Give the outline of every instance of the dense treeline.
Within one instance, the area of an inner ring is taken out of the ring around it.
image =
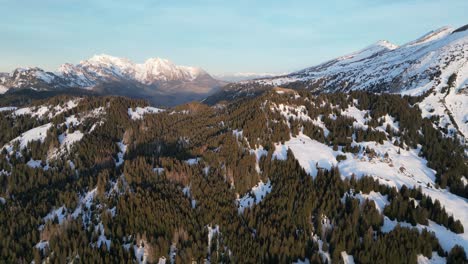
[[[449,253],[443,250],[431,232],[398,227],[386,233],[381,231],[385,216],[409,223],[426,225],[431,220],[457,233],[464,233],[463,223],[447,213],[439,201],[431,199],[416,188],[390,188],[369,177],[342,179],[339,169],[319,170],[315,178],[307,174],[289,150],[285,160],[272,159],[275,145],[301,133],[342,152],[374,154],[372,149],[362,149],[354,143],[372,141],[379,143],[388,140],[403,149],[421,147],[421,154],[437,172],[437,180],[441,187],[466,197],[466,189],[461,182],[461,175],[467,175],[462,148],[457,141],[446,138],[433,127],[430,120],[420,118],[419,110],[407,103],[412,99],[389,95],[375,95],[362,92],[313,96],[307,92],[279,94],[273,92],[262,97],[216,107],[193,103],[171,109],[159,114],[147,114],[140,120],[131,120],[128,115],[128,108],[145,106],[145,102],[116,97],[82,97],[78,106],[50,118],[12,117],[10,112],[0,112],[1,144],[5,144],[29,129],[48,123],[54,124],[43,142],[30,142],[24,150],[15,145],[10,153],[4,149],[0,155],[0,196],[6,201],[0,200],[0,263],[38,263],[47,259],[50,263],[81,262],[105,263],[114,262],[134,263],[137,257],[155,264],[160,258],[173,259],[177,263],[208,260],[212,263],[285,263],[308,259],[312,263],[339,263],[343,251],[353,256],[356,263],[416,263],[419,254],[430,258],[435,251],[452,263],[467,262],[463,247],[455,247]],[[273,189],[262,197],[262,202],[239,211],[237,199],[248,194],[254,185],[269,180]],[[350,191],[366,193],[375,191],[388,196],[389,203],[381,214],[373,201],[354,199]],[[365,112],[367,129],[355,125],[356,120],[340,113],[352,105]],[[61,152],[60,135],[79,131],[85,135],[81,140]],[[305,105],[286,118],[279,110],[281,105]],[[399,131],[383,126],[382,116],[391,115],[399,124]],[[71,97],[58,97],[47,101],[38,101],[36,105],[62,105]],[[71,115],[81,120],[76,125],[67,121]],[[36,168],[27,165],[27,161],[40,161]],[[115,165],[122,154],[125,160],[120,166]],[[128,148],[120,154],[122,144]],[[301,119],[293,116],[308,116]]]

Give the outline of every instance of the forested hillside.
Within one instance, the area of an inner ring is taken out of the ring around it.
[[[449,135],[440,125],[437,117],[423,118],[419,105],[425,96],[416,97],[358,92],[313,95],[309,92],[284,89],[274,89],[257,97],[209,106],[197,102],[166,109],[153,108],[144,101],[121,97],[61,96],[33,101],[25,105],[5,105],[0,111],[0,263],[191,263],[294,263],[425,263],[430,262],[467,263],[468,237],[468,179],[467,147],[458,135]],[[21,102],[9,99],[8,104]]]

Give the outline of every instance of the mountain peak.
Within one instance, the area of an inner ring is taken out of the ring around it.
[[[399,47],[398,46],[386,40],[380,40],[360,50],[338,58],[336,59],[339,61],[354,62],[359,61],[372,57],[377,54],[380,53],[397,49]]]
[[[174,65],[174,63],[167,59],[156,57],[154,58],[150,58],[146,60],[144,64],[149,64],[166,65]]]
[[[419,38],[406,44],[405,46],[411,46],[418,45],[426,43],[440,39],[452,33],[454,29],[452,27],[448,26],[444,26],[435,30],[433,30],[425,34]]]
[[[133,62],[128,59],[124,58],[117,57],[105,54],[101,54],[99,55],[95,55],[90,58],[90,59],[83,61],[79,62],[81,64],[102,65],[111,66],[111,65],[119,67],[127,67],[132,66],[135,64]]]
[[[392,50],[398,48],[399,46],[390,42],[386,40],[380,40],[376,42],[368,47],[380,47],[385,48],[389,50]]]

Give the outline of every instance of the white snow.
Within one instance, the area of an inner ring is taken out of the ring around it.
[[[116,162],[116,167],[118,167],[122,165],[124,161],[124,156],[126,152],[127,148],[127,145],[124,144],[122,140],[121,142],[118,142],[117,144],[120,150],[121,151],[117,154],[118,156],[118,160]]]
[[[375,155],[367,154],[362,150],[357,154],[334,151],[329,147],[302,134],[297,135],[284,144],[277,144],[272,157],[283,161],[289,148],[304,170],[314,177],[317,173],[317,167],[328,169],[337,164],[343,178],[353,175],[357,177],[371,176],[379,180],[379,182],[399,189],[404,185],[410,188],[420,186],[424,194],[440,201],[441,205],[445,207],[447,213],[463,223],[468,223],[468,200],[451,193],[446,189],[435,189],[435,171],[427,167],[427,160],[419,156],[420,148],[407,150],[398,147],[387,141],[382,144],[375,142],[367,142],[353,143],[354,146],[360,146],[363,150],[367,147],[375,151]],[[438,225],[430,224],[431,228],[439,233],[438,237],[443,234],[442,240],[448,250],[455,244],[445,241],[453,238],[468,251],[468,232],[457,235]],[[357,198],[362,199],[367,198],[375,201],[377,207],[381,212],[388,201],[386,197],[374,192],[367,195],[358,194]],[[345,154],[347,159],[338,163],[335,157],[339,154]]]
[[[53,81],[54,77],[52,74],[47,73],[43,71],[35,71],[35,74],[37,78],[42,80],[47,83],[51,83]]]
[[[291,119],[296,120],[308,121],[312,121],[310,117],[307,112],[305,105],[293,106],[281,104],[277,105],[273,103],[271,107],[272,112],[273,111],[277,111],[287,120]]]
[[[191,205],[194,210],[196,207],[196,200],[192,197],[190,188],[192,187],[188,186],[185,186],[182,190],[183,194],[190,199],[191,199]]]
[[[104,227],[102,223],[102,222],[97,225],[97,229],[99,233],[98,241],[96,243],[97,248],[100,248],[102,244],[105,244],[107,249],[110,250],[111,240],[106,238],[104,231]]]
[[[74,219],[78,218],[82,213],[82,220],[84,225],[86,226],[89,224],[88,222],[92,213],[90,209],[96,195],[97,191],[97,187],[92,190],[87,192],[86,194],[81,197],[77,207],[75,209],[71,215]],[[83,210],[83,208],[86,208],[86,211]]]
[[[346,109],[341,113],[342,115],[354,118],[356,121],[353,122],[353,126],[355,127],[362,128],[366,130],[367,130],[368,126],[364,124],[371,119],[364,116],[370,111],[366,110],[360,110],[354,106],[351,106]]]
[[[67,214],[67,208],[64,206],[62,206],[54,210],[47,215],[42,219],[45,221],[52,221],[56,218],[58,219],[58,223],[60,224],[63,223],[64,220]]]
[[[8,152],[12,152],[13,145],[15,142],[19,142],[19,144],[20,150],[26,148],[28,143],[33,141],[37,141],[44,142],[45,139],[47,135],[47,132],[52,125],[53,124],[49,123],[44,125],[34,128],[23,133],[18,137],[14,139],[5,145],[3,148],[6,148]]]
[[[13,112],[13,116],[29,115],[33,117],[41,119],[45,117],[52,118],[64,112],[72,109],[75,108],[82,99],[80,98],[75,98],[77,99],[72,99],[66,102],[63,106],[61,105],[45,105],[28,107],[17,109],[17,110]]]
[[[49,164],[47,163],[43,168],[42,163],[42,161],[40,160],[35,160],[31,159],[25,164],[31,168],[35,169],[36,168],[41,168],[45,170],[48,170],[49,168]]]
[[[465,138],[465,140],[468,140],[468,93],[457,93],[453,88],[445,99],[446,104],[445,104],[452,114],[454,119],[458,126],[460,131]],[[467,73],[468,71],[468,65],[467,67]],[[467,77],[468,79],[468,72]],[[467,86],[468,87],[468,82]]]
[[[371,176],[379,180],[380,184],[385,184],[399,189],[404,185],[410,188],[420,186],[423,193],[429,196],[433,199],[439,200],[442,206],[444,206],[448,214],[461,221],[466,229],[468,221],[468,200],[451,193],[446,189],[435,189],[435,171],[427,167],[427,161],[423,158],[419,156],[419,149],[409,149],[411,150],[400,149],[400,155],[398,152],[399,148],[387,141],[382,145],[375,142],[364,142],[357,144],[364,147],[368,146],[376,151],[377,156],[372,158],[361,153],[355,156],[347,152],[347,159],[338,164],[342,177],[348,177],[353,174],[359,177],[366,175]],[[456,236],[462,239],[462,244],[468,252],[468,232]],[[384,153],[388,153],[388,158],[384,158]]]
[[[67,128],[70,128],[72,126],[77,126],[81,123],[75,115],[73,115],[68,117],[67,117],[65,122],[65,126],[66,124]]]
[[[207,226],[208,230],[208,253],[211,257],[211,247],[213,238],[217,233],[219,236],[220,231],[219,230],[219,226],[217,225],[213,226],[209,225]]]
[[[68,218],[77,219],[83,212],[82,218],[84,226],[87,226],[90,219],[91,214],[90,209],[97,191],[97,187],[87,193],[81,197],[77,207],[75,209],[71,214],[68,213],[69,211],[64,205],[60,207],[53,210],[43,218],[44,223],[45,222],[54,220],[56,216],[60,225],[65,219]],[[43,224],[40,228],[38,229],[43,229]],[[84,208],[88,209],[85,211],[82,209]]]
[[[9,89],[6,87],[2,85],[0,85],[0,94],[2,94],[6,93]]]
[[[326,262],[331,263],[331,257],[329,253],[330,252],[327,252],[323,251],[323,244],[324,242],[320,239],[319,238],[317,234],[313,235],[313,240],[318,243],[319,247],[319,252],[322,258],[322,259],[323,262],[328,261]]]
[[[327,137],[328,137],[328,136],[330,132],[326,127],[325,123],[322,120],[322,116],[319,116],[319,117],[313,120],[312,119],[312,123],[316,126],[321,127],[324,132],[324,136]]]
[[[430,220],[428,226],[418,224],[415,226],[413,226],[409,223],[403,222],[399,222],[393,219],[393,221],[386,216],[384,216],[384,224],[381,228],[381,231],[386,233],[392,231],[398,224],[402,227],[412,228],[416,228],[421,231],[423,229],[433,232],[439,241],[440,244],[443,249],[448,252],[456,245],[462,246],[466,251],[468,248],[468,238],[466,232],[462,234],[456,234],[451,231],[445,227],[438,224]],[[466,222],[461,221],[465,224]]]
[[[343,263],[346,264],[352,264],[356,263],[354,261],[354,257],[351,255],[349,255],[345,252],[347,251],[342,251],[341,254],[342,260],[343,258]]]
[[[175,244],[172,244],[170,248],[169,257],[170,255],[170,263],[173,264],[175,263],[175,258],[177,254],[177,248]]]
[[[201,159],[202,158],[192,158],[190,159],[183,161],[190,166],[198,164]]]
[[[310,263],[309,259],[301,260],[303,259],[299,259],[294,262],[292,263],[295,264],[310,264]]]
[[[49,246],[49,242],[44,240],[42,241],[41,241],[34,246],[41,251],[43,251]]]
[[[155,167],[157,168],[153,168],[153,171],[157,173],[158,174],[159,174],[163,173],[165,169],[161,167]]]
[[[268,152],[262,147],[264,146],[259,146],[259,147],[255,149],[251,149],[250,152],[250,153],[255,155],[256,159],[256,169],[257,173],[261,173],[261,171],[259,165],[259,164],[261,157],[266,156],[267,156]]]
[[[329,170],[338,163],[336,159],[337,155],[342,153],[338,151],[334,151],[329,147],[315,140],[310,139],[309,137],[301,133],[297,137],[293,137],[284,144],[275,144],[275,150],[273,154],[273,159],[286,160],[287,156],[287,150],[291,149],[295,157],[307,173],[314,177],[317,175],[318,169],[324,169]]]
[[[349,196],[360,200],[361,205],[366,199],[374,201],[377,210],[378,210],[382,215],[384,210],[385,206],[389,204],[388,197],[388,195],[382,195],[380,192],[376,192],[372,191],[368,194],[364,194],[361,192],[357,194],[348,194],[347,192],[343,198]],[[343,201],[344,203],[344,198]]]
[[[435,252],[432,252],[432,256],[430,259],[420,253],[417,257],[417,263],[420,264],[443,264],[447,263],[446,258],[442,257],[439,256],[437,252],[433,251]]]
[[[133,246],[134,252],[137,262],[141,264],[143,263],[147,263],[148,259],[147,261],[148,254],[147,250],[144,245],[144,242],[142,241],[141,240],[138,244]]]
[[[387,125],[388,126],[395,132],[399,131],[399,122],[395,121],[395,118],[394,118],[387,114],[379,119],[383,121],[383,122],[382,126],[377,127],[377,131],[378,130],[385,132],[386,132]]]
[[[270,193],[272,188],[271,181],[269,180],[265,183],[261,180],[257,185],[252,188],[250,192],[246,194],[242,197],[237,199],[239,213],[243,213],[243,212],[245,208],[249,208],[256,204],[260,203],[265,197],[268,193]]]
[[[61,145],[61,149],[65,150],[70,151],[72,145],[82,139],[84,135],[81,131],[77,130],[72,133],[69,133],[67,132],[63,134],[59,135],[59,141]]]
[[[148,107],[136,107],[134,111],[133,108],[129,108],[128,110],[128,114],[131,119],[134,120],[138,120],[142,119],[145,114],[156,114],[165,111],[164,109],[154,108],[156,107],[152,107],[146,106]]]
[[[236,129],[232,131],[233,135],[238,139],[242,139],[243,137],[243,130],[240,130]]]
[[[380,41],[360,51],[352,53],[294,73],[277,77],[257,80],[252,82],[270,85],[280,86],[297,81],[306,81],[311,84],[321,84],[326,91],[335,87],[356,90],[363,90],[370,88],[379,83],[388,83],[399,79],[403,80],[397,92],[415,95],[419,95],[428,90],[440,84],[440,80],[458,70],[465,73],[466,63],[468,57],[467,32],[465,31],[454,34],[446,34],[454,30],[450,28],[431,33],[411,43],[398,47],[386,41]],[[441,77],[430,78],[430,76],[439,70],[443,73]],[[388,85],[389,92],[394,92]],[[331,78],[339,75],[341,78]]]
[[[17,109],[17,107],[11,106],[9,107],[0,107],[0,112],[11,111],[13,111]]]

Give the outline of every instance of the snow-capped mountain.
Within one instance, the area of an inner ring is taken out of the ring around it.
[[[441,89],[452,74],[457,74],[457,89],[466,87],[468,74],[468,30],[455,30],[450,27],[443,27],[406,44],[398,46],[387,41],[379,41],[361,50],[291,74],[257,81],[262,83],[283,86],[295,83],[301,83],[303,87],[317,91],[331,92],[336,91],[365,90],[376,92],[386,92],[412,94],[420,94],[432,88]]]
[[[365,90],[373,92],[384,92],[427,96],[420,106],[424,116],[428,117],[436,115],[440,118],[440,126],[448,130],[449,135],[457,130],[465,139],[468,135],[468,94],[468,25],[455,30],[450,27],[445,27],[432,31],[417,39],[401,46],[398,46],[387,41],[379,41],[359,51],[333,59],[318,65],[285,75],[243,82],[227,86],[221,91],[205,100],[212,103],[218,101],[257,95],[276,86],[299,89],[308,89],[315,93],[332,92],[348,92],[354,90]],[[428,93],[431,89],[435,93]]]
[[[113,94],[147,98],[158,104],[174,104],[202,98],[224,84],[212,78],[206,71],[197,67],[179,66],[166,59],[152,58],[139,65],[127,59],[104,55],[96,55],[89,59],[82,61],[76,65],[67,63],[60,66],[56,72],[47,72],[39,68],[20,68],[7,75],[0,76],[1,91],[6,92],[7,89],[28,88],[36,90],[47,90],[71,88],[82,88],[106,94]],[[163,96],[171,96],[171,99]]]
[[[230,73],[220,74],[214,75],[215,78],[221,80],[229,82],[236,82],[252,80],[262,78],[267,78],[277,76],[280,74],[270,73],[265,73],[245,72],[239,72],[237,73]]]
[[[97,55],[76,65],[68,64],[61,65],[56,75],[69,80],[82,87],[91,86],[104,82],[108,82],[117,81],[121,79],[132,80],[148,85],[152,85],[158,82],[177,81],[193,81],[202,76],[209,75],[203,69],[195,67],[179,66],[166,59],[156,58],[147,59],[143,64],[137,64],[127,59],[114,57],[107,55]]]

